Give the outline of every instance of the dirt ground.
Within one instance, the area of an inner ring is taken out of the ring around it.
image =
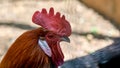
[[[27,0],[25,1],[24,1],[20,0],[22,1],[2,2],[0,4],[0,58],[1,60],[10,46],[14,41],[17,37],[18,37],[24,32],[32,29],[40,27],[38,26],[33,23],[32,24],[31,18],[33,14],[36,10],[41,10],[42,8],[46,8],[48,9],[53,6],[56,12],[58,11],[65,15],[67,20],[69,21],[72,27],[72,34],[70,37],[71,41],[70,45],[69,43],[61,42],[61,46],[64,54],[65,56],[65,61],[76,58],[77,57],[81,57],[92,53],[113,43],[113,39],[116,38],[120,37],[120,31],[113,25],[111,24],[113,23],[101,15],[97,12],[92,9],[87,7],[83,4],[80,2],[76,0],[65,0],[59,1],[61,0],[55,1],[42,1],[44,0],[36,1],[32,1],[32,0],[28,2]]]

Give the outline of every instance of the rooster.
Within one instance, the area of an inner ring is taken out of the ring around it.
[[[61,16],[59,12],[58,11],[55,15],[54,13],[54,9],[55,8],[51,7],[48,14],[45,8],[42,9],[42,11],[37,11],[33,14],[32,19],[33,23],[42,26],[36,29],[31,30],[24,33],[19,37],[16,40],[8,50],[6,54],[0,64],[0,68],[57,68],[64,63],[64,55],[60,47],[60,43],[61,41],[65,41],[70,42],[70,39],[68,38],[71,34],[71,27],[68,21],[66,20],[64,15]]]

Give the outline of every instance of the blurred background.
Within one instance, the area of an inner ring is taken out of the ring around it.
[[[31,19],[33,14],[36,10],[40,10],[43,8],[45,8],[49,10],[50,7],[54,7],[56,13],[58,11],[65,15],[67,20],[69,21],[72,27],[72,34],[70,37],[71,41],[70,45],[69,43],[61,42],[61,46],[64,54],[65,54],[65,61],[90,54],[111,44],[114,42],[113,39],[118,38],[120,37],[120,9],[117,8],[120,7],[119,0],[77,0],[0,0],[0,61],[10,46],[16,39],[18,37],[24,32],[32,29],[40,27],[31,22]]]

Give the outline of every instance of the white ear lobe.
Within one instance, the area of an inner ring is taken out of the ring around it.
[[[45,53],[47,55],[50,57],[52,56],[52,52],[49,46],[45,40],[42,40],[40,39],[39,38],[38,43],[41,48]]]

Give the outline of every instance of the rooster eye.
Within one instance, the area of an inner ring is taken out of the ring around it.
[[[53,35],[49,35],[48,38],[51,39],[55,37]]]
[[[48,33],[46,36],[47,39],[52,40],[57,40],[58,39],[58,35],[57,35],[53,33]]]
[[[56,38],[54,37],[56,36],[52,33],[48,33],[50,34],[47,34],[47,38],[50,39]]]

